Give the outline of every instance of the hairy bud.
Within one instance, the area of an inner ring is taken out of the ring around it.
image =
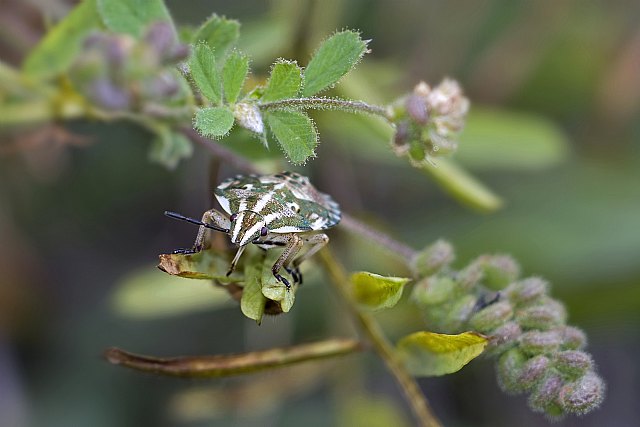
[[[559,375],[552,373],[550,373],[536,385],[533,392],[529,397],[528,402],[531,409],[538,412],[543,412],[552,417],[558,417],[563,414],[563,410],[558,402],[560,391],[563,385],[563,381]]]
[[[572,350],[557,352],[554,356],[554,365],[557,370],[566,377],[572,380],[574,380],[582,376],[589,371],[593,369],[593,361],[590,355],[582,351]]]
[[[520,377],[522,368],[527,359],[525,354],[521,352],[518,348],[514,348],[505,352],[498,360],[497,367],[496,367],[498,383],[500,387],[505,393],[516,394],[522,391],[518,384],[519,377]]]
[[[515,317],[517,322],[525,329],[532,329],[547,330],[565,323],[566,319],[566,311],[563,305],[557,301],[547,297],[540,299],[536,305],[526,307],[517,311]]]
[[[517,382],[519,388],[523,391],[530,391],[543,377],[547,372],[547,371],[550,366],[550,362],[549,358],[543,355],[538,355],[528,360],[522,367],[520,375]]]
[[[564,350],[579,350],[585,348],[587,343],[587,338],[585,333],[581,330],[575,327],[569,326],[563,326],[559,328],[556,328],[555,331],[560,335],[562,340],[561,347]]]
[[[502,325],[512,318],[513,314],[513,309],[511,305],[508,301],[499,301],[488,306],[475,313],[471,318],[469,322],[472,328],[477,331],[484,333],[487,333]]]
[[[418,253],[411,261],[411,267],[417,277],[424,277],[435,273],[441,269],[447,266],[455,260],[455,254],[452,245],[448,242],[444,240],[439,240]]]
[[[504,288],[518,277],[520,270],[519,266],[513,258],[507,255],[485,255],[478,258],[477,262],[481,265],[484,273],[483,280],[484,285],[490,289],[495,290],[500,290]]]
[[[564,385],[559,392],[559,396],[558,400],[560,405],[565,411],[578,414],[583,414],[592,410],[599,406],[604,398],[605,390],[605,385],[601,378],[591,371],[581,378],[574,382]]]
[[[424,278],[413,287],[412,298],[418,304],[426,306],[440,304],[451,298],[454,294],[457,288],[457,284],[450,278],[446,276],[441,276],[435,275]]]
[[[562,343],[562,336],[556,331],[545,331],[547,332],[533,330],[522,334],[519,339],[520,347],[524,352],[531,355],[548,354],[557,351]]]
[[[253,132],[262,135],[264,132],[264,125],[261,114],[257,106],[250,103],[239,103],[235,105],[234,116],[240,126]]]
[[[516,345],[518,341],[517,341],[522,332],[520,325],[513,321],[509,321],[495,329],[491,334],[490,347],[486,350],[492,354],[500,354]]]
[[[505,290],[506,296],[516,305],[526,304],[532,302],[548,293],[549,286],[547,281],[537,277],[531,277],[510,284]]]

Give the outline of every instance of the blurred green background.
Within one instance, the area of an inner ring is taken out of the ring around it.
[[[315,45],[338,28],[356,28],[373,41],[363,62],[337,89],[341,94],[376,103],[389,102],[422,80],[435,84],[447,75],[460,81],[473,106],[457,159],[505,200],[505,207],[494,214],[480,214],[458,204],[425,176],[392,155],[385,139],[389,132],[375,120],[328,112],[314,114],[322,141],[317,158],[304,169],[318,188],[334,195],[345,211],[373,220],[386,231],[419,249],[441,236],[454,242],[460,266],[481,253],[504,252],[514,254],[526,272],[550,279],[554,295],[567,303],[571,323],[586,330],[599,371],[609,386],[603,407],[585,417],[568,417],[556,426],[632,426],[640,420],[640,374],[637,362],[640,341],[640,3],[633,1],[368,1],[168,1],[169,6],[178,24],[198,24],[213,11],[242,21],[241,48],[253,56],[254,77],[262,78],[275,58],[282,56],[305,63]],[[77,122],[0,136],[0,426],[244,426],[409,425],[413,422],[394,382],[375,355],[359,355],[247,377],[205,381],[160,378],[109,366],[100,356],[104,348],[116,345],[131,351],[155,355],[214,354],[252,350],[353,333],[351,322],[319,273],[307,266],[308,285],[301,289],[291,314],[266,319],[260,327],[249,321],[223,293],[186,280],[173,282],[153,268],[158,254],[189,245],[197,230],[162,217],[167,209],[197,216],[211,205],[211,190],[218,178],[209,176],[211,168],[226,176],[237,171],[217,164],[201,147],[173,172],[148,161],[149,134],[130,125]],[[550,422],[528,410],[523,398],[504,395],[497,387],[491,360],[479,358],[454,376],[419,380],[436,413],[446,426],[540,426]],[[4,0],[0,17],[0,59],[16,66],[43,33],[43,15],[54,18],[64,15],[71,5],[61,0],[29,1]],[[332,242],[350,269],[369,268],[381,274],[406,274],[399,264],[338,228],[331,233]],[[392,340],[422,327],[418,314],[407,303],[379,317]],[[223,144],[242,143],[236,136]]]

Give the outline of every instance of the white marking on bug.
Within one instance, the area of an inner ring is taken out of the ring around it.
[[[244,219],[245,213],[241,211],[236,218],[234,227],[233,228],[231,236],[231,240],[232,242],[236,242],[239,234],[242,228],[242,224]]]
[[[216,198],[220,204],[223,210],[228,213],[231,214],[230,209],[230,202],[228,198],[222,196],[216,195]]]
[[[261,212],[267,204],[271,201],[273,197],[273,194],[274,193],[270,192],[265,194],[257,201],[255,205],[251,210],[257,213],[261,213]]]
[[[252,227],[247,230],[244,235],[242,240],[238,243],[242,246],[243,246],[249,243],[253,240],[252,236],[256,233],[260,231],[263,226],[262,222],[258,222]]]
[[[312,230],[308,230],[293,226],[284,226],[271,230],[270,231],[270,232],[275,233],[284,233],[297,232],[310,231],[314,231]]]

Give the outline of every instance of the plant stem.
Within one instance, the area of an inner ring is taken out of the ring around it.
[[[404,260],[411,260],[417,255],[417,251],[405,244],[378,230],[372,228],[362,222],[347,214],[343,213],[340,225],[345,227],[349,231],[369,240],[375,243],[384,249]]]
[[[220,377],[251,373],[313,360],[346,355],[363,349],[362,344],[356,340],[335,338],[323,341],[283,348],[275,348],[267,350],[240,354],[208,356],[187,356],[171,358],[162,358],[133,354],[117,348],[110,348],[105,351],[105,357],[110,363],[127,367],[132,369],[170,376],[192,378],[203,378]]]
[[[309,98],[294,98],[258,104],[259,108],[265,111],[274,110],[288,110],[311,109],[324,109],[339,110],[348,112],[369,114],[381,117],[387,121],[391,122],[387,109],[381,106],[369,104],[359,101],[348,100],[336,98],[311,97]]]
[[[325,248],[320,253],[320,258],[324,267],[328,273],[335,288],[347,305],[352,315],[359,324],[362,330],[395,378],[402,390],[420,426],[429,427],[441,427],[440,423],[433,414],[428,402],[414,379],[406,370],[396,355],[392,346],[386,338],[379,325],[372,316],[359,310],[347,289],[348,281],[346,274],[343,268],[335,259],[329,249]]]

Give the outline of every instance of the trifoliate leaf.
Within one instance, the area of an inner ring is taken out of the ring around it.
[[[229,103],[235,103],[244,84],[249,68],[249,60],[247,56],[237,51],[233,51],[226,60],[223,69],[223,82],[225,99]]]
[[[216,66],[216,60],[212,49],[205,43],[198,43],[195,47],[189,62],[191,75],[196,85],[201,92],[203,96],[207,98],[212,104],[217,105],[221,104],[222,100],[222,84],[220,76]]]
[[[265,305],[267,298],[263,295],[261,278],[262,272],[262,265],[259,258],[264,257],[254,257],[245,265],[245,277],[246,279],[240,303],[241,310],[244,315],[260,324],[265,311]]]
[[[358,304],[369,309],[376,310],[393,307],[401,298],[404,286],[409,280],[408,278],[392,277],[387,277],[372,273],[364,272],[357,272],[352,275],[350,279],[352,292],[354,298]]]
[[[97,9],[95,0],[85,0],[77,5],[67,16],[55,25],[29,54],[24,62],[23,68],[25,73],[31,77],[38,79],[53,77],[63,72],[71,65],[82,46],[84,39],[92,30],[101,29],[102,25]]]
[[[483,352],[488,342],[487,337],[471,332],[466,332],[456,335],[449,335],[423,331],[411,334],[400,340],[397,346],[397,351],[409,371],[415,376],[438,376],[456,372]]]
[[[240,23],[236,20],[232,20],[213,14],[209,19],[202,24],[195,34],[194,43],[201,41],[206,42],[214,51],[216,56],[219,60],[224,56],[226,51],[236,42],[239,36]]]
[[[272,68],[270,77],[261,100],[264,102],[280,100],[295,97],[299,92],[302,81],[302,71],[295,62],[279,60]]]
[[[232,127],[234,122],[234,116],[232,111],[225,107],[214,107],[210,108],[204,108],[197,111],[195,117],[194,126],[203,136],[212,137],[218,137],[226,135]]]
[[[283,150],[292,163],[297,164],[303,164],[310,157],[314,156],[315,150],[317,143],[317,133],[314,125],[312,121],[305,113],[289,111],[272,111],[267,116],[267,121],[271,130],[275,136]]]
[[[172,19],[163,1],[161,0],[97,0],[98,8],[101,17],[105,25],[111,30],[115,32],[129,34],[135,36],[139,36],[149,24],[160,21],[164,21],[173,24]]]
[[[156,268],[151,266],[133,272],[124,277],[117,285],[112,298],[113,309],[120,315],[128,318],[146,319],[168,317],[208,309],[213,309],[225,305],[229,300],[228,294],[219,289],[215,289],[209,281],[191,281],[164,274]]]
[[[311,96],[334,85],[342,77],[352,69],[364,54],[366,51],[367,43],[361,39],[358,33],[353,31],[343,31],[335,34],[323,42],[312,58],[305,70],[304,75],[304,87],[301,95],[306,97]]]
[[[183,135],[173,131],[167,130],[159,133],[156,137],[149,153],[149,159],[163,165],[170,169],[174,169],[182,158],[190,157],[193,151],[193,147],[190,141]]]

